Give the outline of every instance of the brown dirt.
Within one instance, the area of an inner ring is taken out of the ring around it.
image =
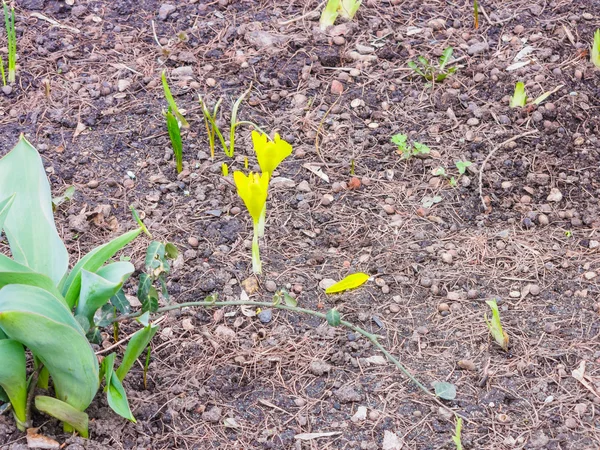
[[[337,307],[346,319],[382,336],[386,346],[425,384],[445,380],[457,385],[458,396],[446,405],[467,418],[463,431],[464,449],[600,449],[599,398],[570,376],[583,360],[593,387],[600,393],[600,253],[599,74],[583,54],[589,47],[600,9],[598,1],[482,1],[481,28],[473,30],[470,2],[406,1],[365,1],[354,22],[338,28],[344,42],[320,31],[315,16],[280,25],[317,7],[317,1],[181,1],[167,20],[158,20],[161,2],[121,0],[112,2],[77,0],[73,7],[55,0],[21,0],[17,8],[19,59],[18,82],[10,94],[0,94],[0,154],[7,152],[23,132],[41,152],[55,193],[75,184],[76,197],[57,211],[59,229],[75,257],[115,235],[107,228],[72,229],[70,217],[109,203],[122,231],[132,227],[129,204],[141,210],[155,238],[173,242],[186,254],[168,283],[176,302],[199,300],[214,291],[224,299],[239,299],[241,281],[249,277],[251,224],[231,184],[220,175],[221,162],[230,162],[220,150],[211,162],[196,93],[212,104],[223,96],[225,128],[231,103],[252,84],[252,90],[239,115],[293,143],[295,153],[280,166],[278,176],[292,179],[296,187],[274,187],[271,192],[267,233],[262,250],[264,273],[256,300],[270,301],[266,280],[292,290],[303,308]],[[140,366],[124,381],[137,425],[115,417],[100,394],[89,410],[91,440],[65,436],[53,421],[37,416],[42,432],[66,443],[64,449],[178,448],[201,449],[379,449],[386,430],[399,434],[406,449],[449,449],[455,424],[391,365],[371,365],[366,358],[378,354],[364,339],[311,318],[276,311],[267,325],[233,307],[221,312],[189,309],[170,314],[154,341],[148,389],[143,389]],[[192,66],[192,78],[170,81],[179,106],[185,109],[192,128],[184,136],[185,172],[177,177],[162,113],[165,108],[159,73],[183,66]],[[453,46],[460,69],[444,82],[429,86],[406,67],[407,60],[420,54],[435,59],[446,46]],[[318,283],[325,278],[339,279],[353,271],[368,271],[376,280],[350,293],[327,298]],[[483,318],[486,300],[496,297],[511,344],[508,354],[492,343]],[[564,85],[537,109],[512,110],[507,103],[517,80],[525,80],[530,97]],[[432,147],[431,158],[401,160],[388,140],[396,132]],[[0,416],[0,450],[24,448],[25,439],[6,416]],[[455,188],[430,174],[439,165],[456,177],[454,162],[461,159],[474,162]],[[248,127],[238,130],[233,170],[242,168],[244,154],[253,162]],[[505,69],[526,45],[534,46],[531,64],[512,72]],[[480,187],[477,174],[486,157],[501,141],[534,130],[539,131],[496,150],[487,162]],[[375,62],[355,61],[348,55],[358,45],[374,47]],[[298,433],[339,431],[339,435],[301,443],[294,438]],[[147,243],[140,239],[127,252],[140,268]],[[302,166],[307,163],[318,164],[331,180],[328,184]],[[353,387],[358,401],[341,402],[339,387]],[[347,190],[351,161],[362,186]],[[38,12],[78,31],[55,27],[31,14]],[[476,42],[488,42],[489,49],[471,56],[467,51]],[[370,412],[366,421],[350,421],[360,405]],[[442,200],[429,209],[422,208],[423,197],[438,195]],[[336,78],[345,88],[341,97],[329,91]],[[546,200],[553,187],[564,195],[558,203]],[[322,375],[313,364],[324,361],[332,367]],[[459,360],[472,361],[475,371],[459,369]],[[197,250],[188,245],[190,236],[200,239]],[[309,193],[296,189],[303,180],[309,183]],[[274,43],[262,47],[258,38],[270,37]],[[322,205],[324,194],[334,195],[332,204]],[[490,206],[483,211],[479,189]],[[183,328],[183,319],[191,319],[192,329]],[[135,294],[136,277],[126,288]],[[232,417],[239,428],[224,425]],[[155,42],[151,20],[162,48]]]

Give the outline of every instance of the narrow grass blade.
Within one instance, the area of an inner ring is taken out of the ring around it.
[[[162,71],[162,82],[164,93],[165,98],[169,106],[172,111],[173,115],[175,115],[181,124],[182,128],[189,128],[189,124],[184,117],[180,112],[176,104],[169,87],[166,77],[166,71]]]
[[[182,169],[182,143],[180,131],[179,124],[176,118],[172,113],[170,109],[165,115],[166,117],[167,126],[172,146],[176,162],[177,173],[181,173]]]

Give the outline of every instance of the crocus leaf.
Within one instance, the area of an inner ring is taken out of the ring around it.
[[[88,415],[84,412],[78,410],[69,404],[55,398],[44,396],[35,396],[35,405],[36,409],[72,426],[82,437],[87,438],[88,436]]]
[[[119,415],[135,423],[136,421],[131,412],[126,394],[121,382],[113,369],[114,367],[115,354],[113,353],[105,357],[102,363],[105,381],[105,390],[109,406]]]
[[[452,400],[456,398],[456,387],[454,384],[446,382],[434,382],[433,385],[435,392],[436,396],[445,400]]]
[[[170,138],[176,163],[176,167],[177,173],[181,173],[183,169],[182,152],[183,147],[179,125],[178,121],[170,110],[165,113],[165,114],[168,133]]]
[[[501,324],[499,310],[497,305],[496,300],[489,300],[485,302],[491,307],[492,313],[492,320],[488,320],[487,314],[483,316],[492,336],[498,345],[499,345],[506,351],[508,351],[508,344],[509,340],[508,336],[504,331]]]
[[[328,0],[326,5],[322,12],[320,19],[320,28],[324,31],[328,26],[332,26],[337,18],[339,13],[338,11],[340,7],[340,0]]]
[[[189,128],[189,124],[184,117],[180,112],[176,104],[169,87],[166,77],[166,71],[163,70],[161,78],[164,92],[165,99],[166,99],[170,109],[171,109],[173,115],[178,119],[181,124],[182,128]]]
[[[594,35],[594,38],[592,48],[590,55],[591,57],[591,61],[596,67],[600,68],[600,29],[597,29]]]
[[[370,277],[368,274],[359,272],[346,276],[345,278],[326,289],[325,292],[328,294],[338,293],[347,290],[356,288],[360,286],[366,282]]]
[[[362,2],[361,0],[341,0],[340,11],[341,14],[345,19],[352,20],[356,14]]]

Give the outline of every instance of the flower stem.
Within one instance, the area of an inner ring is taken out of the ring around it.
[[[254,222],[253,232],[252,249],[252,266],[254,274],[261,274],[262,270],[262,266],[260,258],[258,237],[259,237],[259,222]]]
[[[264,237],[266,221],[266,211],[267,207],[265,201],[265,204],[261,213],[258,224],[258,236],[262,238],[263,237]]]

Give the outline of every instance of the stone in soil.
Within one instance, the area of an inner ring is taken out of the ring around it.
[[[163,21],[165,21],[171,14],[175,12],[177,8],[174,5],[165,3],[161,5],[158,14],[158,18]]]
[[[346,403],[357,402],[361,401],[363,397],[355,388],[349,385],[345,385],[334,391],[335,397],[342,403]]]
[[[272,280],[267,280],[265,284],[265,287],[268,292],[275,292],[277,289],[277,284]]]
[[[314,374],[316,376],[320,376],[331,371],[332,367],[330,364],[324,361],[319,360],[315,360],[310,363],[310,364],[309,368],[310,372]]]
[[[219,423],[222,415],[222,411],[220,407],[214,406],[209,410],[202,413],[202,419],[205,421],[212,423]]]

